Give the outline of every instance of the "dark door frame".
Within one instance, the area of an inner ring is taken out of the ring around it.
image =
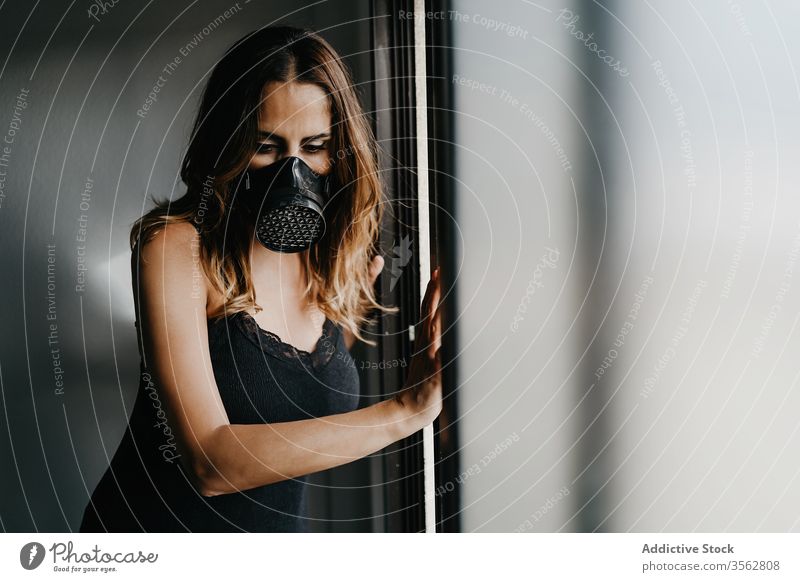
[[[383,361],[401,360],[408,363],[411,353],[410,327],[417,323],[421,298],[418,253],[429,251],[419,248],[416,110],[414,52],[414,35],[413,0],[375,0],[372,5],[372,31],[374,128],[381,150],[380,162],[388,205],[381,240],[387,262],[377,288],[382,304],[400,306],[398,314],[378,319],[376,332],[383,337],[376,354]],[[448,275],[454,272],[454,249],[442,242],[455,240],[454,224],[446,216],[453,216],[451,134],[452,122],[451,91],[449,85],[450,53],[448,49],[449,27],[447,20],[426,19],[427,94],[431,265],[441,265],[443,286],[448,306],[456,305]],[[376,505],[376,530],[395,532],[425,532],[425,503],[422,430],[384,449],[376,475],[383,483],[381,500]],[[459,490],[452,486],[459,471],[455,397],[447,388],[457,386],[453,357],[456,344],[451,309],[443,308],[443,375],[445,404],[442,414],[434,423],[434,458],[436,531],[459,531]],[[385,369],[373,379],[381,397],[391,396],[403,385],[407,367]],[[448,3],[427,0],[425,10],[448,10]]]

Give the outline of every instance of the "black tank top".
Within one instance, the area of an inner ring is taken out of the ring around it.
[[[182,469],[170,422],[163,405],[163,396],[142,361],[140,384],[130,420],[119,447],[86,506],[80,528],[80,532],[298,532],[309,531],[305,502],[306,476],[289,479],[235,493],[204,497],[195,490]],[[261,328],[247,312],[238,312],[215,321],[208,320],[209,349],[216,383],[231,424],[251,424],[293,421],[352,411],[359,406],[359,378],[339,326],[326,317],[321,336],[312,352],[300,350],[284,342],[276,335]]]

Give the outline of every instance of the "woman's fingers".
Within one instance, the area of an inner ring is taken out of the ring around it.
[[[435,352],[441,345],[441,319],[439,316],[439,303],[441,292],[439,277],[439,271],[437,267],[434,273],[429,284],[433,289],[427,315],[427,346],[431,357],[435,357]]]
[[[440,291],[438,281],[435,277],[430,280],[428,285],[429,293],[429,298],[426,307],[425,317],[430,322],[433,317],[439,301]]]
[[[437,352],[437,354],[441,346],[442,342],[441,341],[442,327],[441,306],[438,306],[434,315],[433,322],[434,331],[433,336],[432,343]]]
[[[420,310],[420,317],[422,321],[427,322],[430,315],[433,296],[436,290],[436,282],[434,278],[431,278],[428,283]]]
[[[438,275],[438,270],[433,272],[434,273],[429,281],[428,286],[431,292],[430,297],[430,301],[428,307],[428,311],[425,315],[429,315],[432,317],[438,303],[440,294],[440,287]]]
[[[440,340],[434,341],[435,336],[440,336],[441,323],[435,319],[435,315],[438,311],[440,294],[439,276],[439,268],[437,267],[433,272],[426,288],[425,294],[420,309],[420,318],[421,328],[420,333],[416,334],[414,345],[414,354],[427,349],[429,356],[433,358],[433,348],[434,344],[440,345]]]

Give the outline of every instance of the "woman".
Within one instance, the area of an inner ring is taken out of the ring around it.
[[[384,263],[374,252],[381,218],[381,189],[376,161],[376,145],[347,71],[332,47],[316,34],[287,26],[256,30],[233,45],[215,67],[205,90],[181,172],[188,193],[173,203],[162,202],[134,224],[131,235],[133,284],[142,365],[141,384],[125,436],[86,508],[80,531],[305,531],[305,476],[367,456],[431,423],[441,410],[439,286],[435,270],[422,304],[423,326],[417,337],[405,387],[394,397],[357,410],[360,379],[345,355],[355,339],[365,341],[360,332],[369,310],[393,311],[378,304],[372,286]]]

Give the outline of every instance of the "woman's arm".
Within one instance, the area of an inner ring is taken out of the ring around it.
[[[182,465],[202,495],[209,496],[247,489],[341,465],[379,450],[425,426],[433,419],[397,399],[389,399],[352,412],[305,420],[270,424],[238,425],[230,424],[215,381],[209,353],[206,313],[207,287],[199,256],[198,235],[190,223],[169,224],[141,249],[139,260],[139,317],[145,361],[161,391],[169,423],[176,437]]]
[[[421,429],[424,425],[415,426],[413,420],[393,398],[351,412],[305,420],[266,424],[229,424],[218,427],[205,441],[205,449],[210,461],[200,476],[202,495],[210,496],[238,491],[308,474],[344,464],[371,454]]]
[[[334,467],[368,455],[427,426],[438,416],[442,408],[441,363],[441,313],[439,301],[441,293],[438,267],[433,273],[421,306],[420,333],[416,336],[410,368],[404,387],[394,398],[352,412],[299,421],[257,425],[222,425],[208,438],[209,457],[216,460],[216,464],[206,466],[207,473],[202,476],[204,495],[212,495],[245,489]]]

